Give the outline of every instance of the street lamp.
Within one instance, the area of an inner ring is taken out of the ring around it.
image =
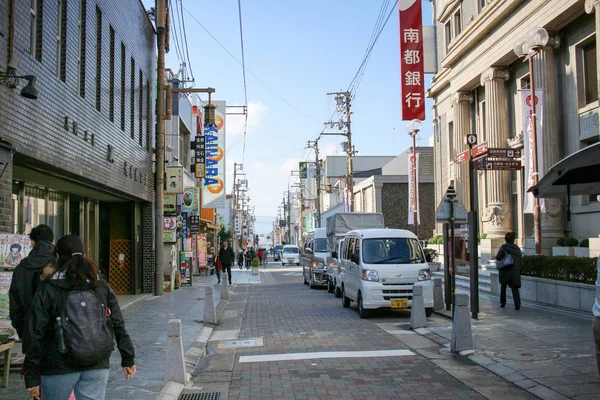
[[[414,119],[408,123],[406,127],[407,132],[412,138],[413,157],[412,168],[411,172],[413,177],[414,189],[412,194],[411,203],[413,206],[413,220],[415,227],[415,233],[418,239],[419,235],[418,218],[417,214],[418,206],[417,202],[418,196],[417,168],[416,164],[417,160],[416,145],[416,137],[418,133],[421,129],[422,122],[418,119]]]
[[[533,181],[532,185],[537,185],[539,180],[538,173],[537,131],[536,101],[533,57],[538,54],[540,49],[547,45],[549,41],[549,33],[543,28],[531,28],[525,36],[517,40],[513,48],[515,54],[529,63],[529,67],[531,98],[531,118],[532,140],[532,150],[530,156],[532,159],[533,169],[532,173]],[[539,198],[535,196],[534,216],[535,250],[538,255],[542,253],[541,232],[541,211]]]

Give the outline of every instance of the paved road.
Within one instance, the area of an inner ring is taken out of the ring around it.
[[[280,267],[271,263],[261,274],[262,285],[237,286],[209,343],[209,356],[202,361],[194,385],[205,393],[220,393],[222,399],[404,399],[416,398],[445,399],[479,399],[496,395],[508,398],[534,398],[528,394],[481,368],[461,360],[456,361],[454,356],[440,349],[441,345],[409,332],[409,312],[378,312],[369,320],[359,319],[354,305],[349,309],[342,308],[341,301],[323,289],[310,289],[302,284],[301,267]],[[437,359],[446,362],[446,368],[469,368],[478,373],[477,382],[468,386],[402,341],[403,337],[411,336],[413,346],[437,354]],[[322,358],[323,355],[310,355],[301,360],[281,360],[287,356],[316,352],[336,352],[336,358]],[[257,340],[256,347],[224,347],[230,339]],[[384,356],[380,353],[404,350],[408,355]],[[350,353],[354,351],[375,352],[364,358]]]

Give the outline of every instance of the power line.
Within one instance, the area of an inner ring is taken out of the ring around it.
[[[180,1],[181,17],[183,29],[183,34],[185,42],[185,48],[187,60],[192,79],[192,81],[195,81],[193,70],[191,63],[191,61],[189,55],[189,51],[187,37],[185,25],[185,19],[183,13],[183,5],[182,0],[178,0]]]
[[[179,40],[179,36],[177,32],[177,26],[173,23],[173,28],[172,30],[174,34],[174,38],[175,46],[176,53],[179,60],[181,63],[183,60],[182,53],[180,49]],[[172,17],[171,19],[174,23],[174,20],[175,15],[173,11],[172,5],[172,1],[168,3],[170,13]]]
[[[283,102],[307,118],[311,120],[320,124],[321,122],[307,114],[303,111],[288,101],[277,93],[248,68],[244,67],[242,62],[235,56],[222,44],[193,16],[187,8],[183,7],[196,23],[218,44],[236,61],[243,66],[246,71],[252,76],[262,85]]]
[[[242,164],[244,163],[246,146],[247,123],[248,117],[248,105],[247,88],[246,75],[245,58],[244,47],[243,34],[242,21],[241,0],[238,0],[239,23],[240,33],[241,52],[243,77],[244,91],[245,104],[243,140]]]

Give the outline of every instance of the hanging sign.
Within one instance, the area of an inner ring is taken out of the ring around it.
[[[183,177],[184,173],[183,167],[177,166],[179,167],[167,167],[166,174],[167,172],[167,192],[174,194],[182,194],[184,189],[183,181]]]
[[[534,168],[532,156],[534,152],[533,145],[534,138],[533,136],[532,99],[530,90],[521,90],[522,102],[522,114],[524,131],[526,132],[524,139],[524,148],[525,152],[524,165],[524,180],[526,187],[524,199],[523,213],[533,214],[535,201],[533,193],[528,191],[534,184]],[[543,162],[543,128],[542,124],[543,110],[543,96],[542,92],[536,90],[535,94],[536,118],[536,127],[537,133],[536,138],[537,143],[538,182],[543,176],[544,167]],[[539,201],[542,211],[545,212],[545,206],[544,199],[540,197]]]
[[[414,216],[415,210],[417,214],[417,224],[420,224],[420,216],[418,204],[419,204],[418,189],[418,184],[417,184],[419,176],[418,166],[419,156],[417,152],[415,161],[415,153],[409,153],[408,156],[409,160],[408,173],[409,198],[408,217],[408,225],[415,225]],[[413,168],[416,168],[416,180],[414,179]]]
[[[424,72],[423,36],[422,17],[422,9],[421,0],[399,0],[400,57],[402,120],[425,120]]]

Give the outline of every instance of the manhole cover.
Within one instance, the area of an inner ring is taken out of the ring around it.
[[[179,396],[178,400],[220,400],[220,392],[204,392],[202,393],[198,391],[194,390],[184,390]]]
[[[559,354],[550,351],[542,350],[537,350],[534,352],[530,350],[518,349],[510,350],[502,351],[494,353],[496,357],[506,360],[519,361],[541,361],[553,359],[559,357]]]

